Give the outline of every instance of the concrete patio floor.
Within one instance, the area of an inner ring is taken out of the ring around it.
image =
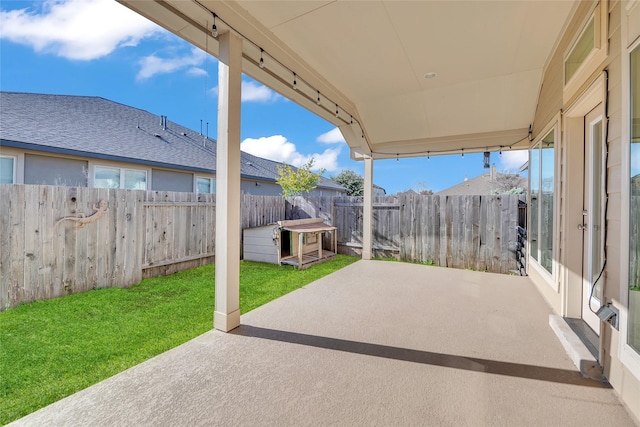
[[[242,316],[242,326],[229,334],[213,331],[23,418],[13,425],[172,426],[229,425],[330,425],[349,426],[368,425],[568,426],[635,425],[613,390],[605,384],[582,378],[548,325],[549,308],[527,278],[382,261],[360,261]]]

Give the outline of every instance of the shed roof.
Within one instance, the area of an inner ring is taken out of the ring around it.
[[[325,231],[330,231],[337,230],[337,227],[325,224],[321,222],[315,222],[317,223],[312,223],[289,225],[284,225],[281,227],[285,230],[296,232],[304,232],[309,233]]]

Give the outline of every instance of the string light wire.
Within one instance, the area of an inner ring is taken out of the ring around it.
[[[264,62],[264,55],[268,56],[273,62],[285,70],[293,74],[294,79],[293,84],[293,89],[308,99],[309,101],[314,102],[328,113],[332,112],[319,101],[321,92],[276,58],[272,56],[260,46],[235,28],[223,19],[197,0],[191,0],[212,15],[214,19],[214,24],[213,28],[217,30],[215,23],[216,19],[223,23],[244,39],[247,42],[255,47],[260,53],[260,57],[257,63],[260,68],[266,68]],[[362,136],[370,150],[370,155],[392,156],[399,153],[391,153],[374,151],[365,135],[361,123],[350,114],[348,120],[339,114],[339,105],[335,102],[336,108],[335,116],[344,123],[353,125],[354,121],[361,129]],[[403,155],[414,156],[426,155],[428,158],[432,154],[450,154],[461,153],[464,158],[464,148],[461,147],[456,149],[436,150],[422,150],[414,152],[404,152]],[[507,145],[491,146],[494,150],[499,150],[501,155],[504,148],[512,149],[512,146],[531,138],[531,126],[526,136],[515,142]],[[309,95],[305,91],[299,90],[299,83],[302,83],[318,94],[317,98]],[[272,75],[282,81],[282,78],[274,72]],[[329,102],[332,100],[325,96]]]
[[[461,147],[459,148],[455,148],[440,150],[424,150],[409,152],[403,152],[402,155],[413,156],[429,156],[432,154],[464,154],[465,148]],[[513,146],[523,141],[528,139],[528,135],[510,144],[504,145],[487,146],[485,149],[492,151],[507,149],[511,150]],[[392,157],[399,155],[395,152],[390,152],[372,151],[371,154],[374,155],[379,155]],[[469,151],[468,146],[465,150]],[[478,150],[483,150],[482,148],[478,148]],[[482,151],[478,151],[479,154]]]
[[[259,68],[268,69],[263,62],[266,55],[275,64],[276,64],[286,71],[290,72],[294,77],[292,88],[310,101],[317,103],[317,98],[308,94],[299,87],[303,84],[314,92],[319,92],[319,90],[276,58],[271,55],[254,41],[247,37],[241,32],[231,25],[218,15],[209,9],[198,0],[191,0],[211,15],[220,22],[240,36],[247,42],[256,48],[260,53],[260,58],[257,62]],[[350,115],[351,120],[347,121],[345,117],[332,111],[321,103],[317,104],[328,113],[332,113],[341,121],[345,124],[353,125],[355,121],[362,131],[362,136],[371,152],[371,147],[368,140],[365,135],[361,124],[357,119],[353,119],[353,114]],[[271,75],[284,83],[282,77],[274,71]],[[325,95],[325,97],[328,101],[332,100]],[[339,104],[334,102],[335,105]]]

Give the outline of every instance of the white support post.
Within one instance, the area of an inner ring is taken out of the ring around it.
[[[373,157],[367,157],[364,161],[365,168],[364,171],[364,188],[363,211],[363,228],[362,233],[363,239],[362,260],[370,260],[372,257],[372,241],[373,197]]]
[[[239,291],[240,248],[240,117],[242,65],[242,39],[237,35],[227,32],[219,36],[219,70],[217,158],[216,163],[216,200],[215,295],[214,328],[226,332],[240,326]]]

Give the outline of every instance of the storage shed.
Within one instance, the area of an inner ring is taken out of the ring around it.
[[[286,220],[265,226],[245,229],[243,233],[243,260],[279,264],[286,264],[296,266],[299,270],[334,258],[337,252],[337,242],[336,227],[326,224],[319,218],[296,220]],[[323,248],[324,233],[332,233],[331,244],[329,248]]]

